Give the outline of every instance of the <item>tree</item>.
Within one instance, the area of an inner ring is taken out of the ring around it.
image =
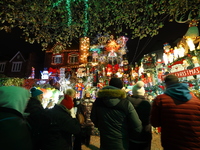
[[[97,34],[101,34],[105,33],[109,34],[113,33],[118,34],[125,33],[133,38],[139,37],[141,39],[148,36],[154,36],[158,34],[158,29],[163,27],[165,21],[173,21],[177,15],[181,15],[193,10],[194,13],[199,10],[200,0],[125,0],[4,0],[0,2],[0,30],[4,30],[10,32],[12,28],[19,27],[23,32],[23,36],[26,41],[32,43],[36,42],[41,43],[42,47],[45,49],[49,43],[60,42],[65,45],[70,45],[73,38],[77,38],[85,36],[91,37]]]

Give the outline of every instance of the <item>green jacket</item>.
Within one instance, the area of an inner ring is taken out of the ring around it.
[[[142,124],[137,114],[137,113],[132,105],[129,101],[124,98],[126,98],[126,94],[124,90],[119,89],[112,86],[107,86],[100,90],[97,95],[98,97],[94,103],[93,106],[91,114],[91,119],[100,132],[100,149],[103,150],[127,150],[128,148],[128,141],[132,139],[132,138],[135,139],[140,133],[142,129]]]

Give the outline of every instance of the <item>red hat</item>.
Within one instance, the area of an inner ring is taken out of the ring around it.
[[[60,104],[64,105],[66,108],[70,110],[73,106],[74,108],[74,105],[73,98],[68,95],[65,95],[63,100],[62,100]]]

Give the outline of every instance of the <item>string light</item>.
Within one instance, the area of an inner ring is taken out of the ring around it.
[[[88,0],[84,0],[85,9],[84,12],[84,26],[85,24],[84,29],[84,36],[87,36],[88,28],[88,22],[89,24],[88,17],[88,8],[89,4],[88,6]]]

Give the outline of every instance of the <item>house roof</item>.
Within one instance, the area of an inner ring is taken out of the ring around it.
[[[19,50],[9,62],[12,62],[16,57],[20,56],[20,57],[25,63],[25,60],[20,51]]]
[[[76,52],[74,51],[78,52],[80,50],[76,49],[67,49],[60,43],[56,43],[53,47],[48,50],[46,50],[46,53],[51,53],[51,52],[55,53],[64,52]]]

